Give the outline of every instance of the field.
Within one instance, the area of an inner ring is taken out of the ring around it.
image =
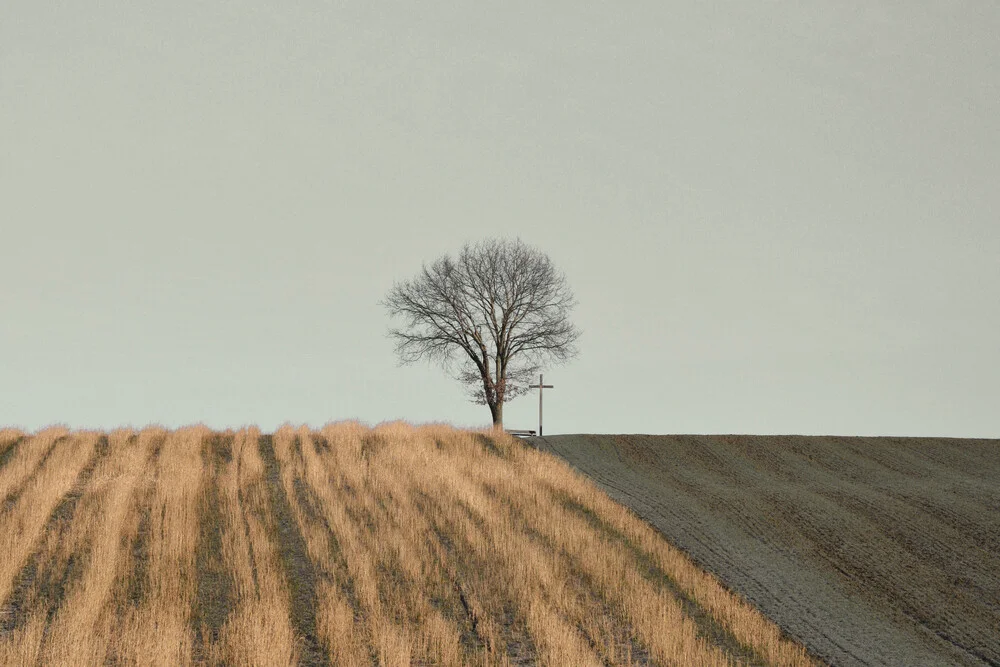
[[[541,449],[556,453],[598,483],[611,497],[630,507],[734,591],[740,593],[823,660],[839,665],[1000,665],[1000,441],[933,438],[865,438],[777,436],[582,436],[537,437],[531,441]]]
[[[268,435],[252,428],[215,433],[203,427],[85,432],[53,427],[33,434],[0,430],[0,665],[156,664],[385,665],[816,664],[753,607],[731,594],[648,526],[558,459],[501,434],[392,423],[371,429],[350,421],[313,430],[288,426]]]

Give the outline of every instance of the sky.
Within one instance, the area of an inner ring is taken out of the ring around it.
[[[755,433],[1000,437],[1000,187],[1000,57],[1000,5],[973,1],[664,2],[339,3],[314,0],[198,2],[4,0],[0,14],[0,424],[34,430],[56,422],[78,428],[204,423],[214,428],[400,419],[478,427],[490,424],[489,409],[468,402],[463,387],[434,364],[399,366],[387,335],[388,316],[379,302],[391,286],[466,243],[493,237],[518,238],[548,255],[576,294],[579,356],[545,371],[545,433]],[[538,399],[530,394],[504,406],[508,428],[536,428]]]

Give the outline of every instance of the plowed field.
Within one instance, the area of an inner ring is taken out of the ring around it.
[[[1000,665],[1000,440],[775,436],[657,436],[568,435],[531,439],[539,449],[559,455],[656,528],[671,542],[746,598],[817,656],[836,665]]]

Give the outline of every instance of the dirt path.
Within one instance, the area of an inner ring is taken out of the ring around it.
[[[609,495],[630,507],[729,586],[746,597],[820,658],[837,665],[1000,665],[1000,483],[1000,441],[983,440],[761,436],[566,436],[531,439],[538,448],[557,454],[597,482]]]

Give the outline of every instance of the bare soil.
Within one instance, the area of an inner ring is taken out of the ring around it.
[[[720,435],[564,435],[528,439],[537,448],[560,456],[657,529],[671,542],[757,607],[818,658],[835,665],[1000,665],[1000,440]]]

